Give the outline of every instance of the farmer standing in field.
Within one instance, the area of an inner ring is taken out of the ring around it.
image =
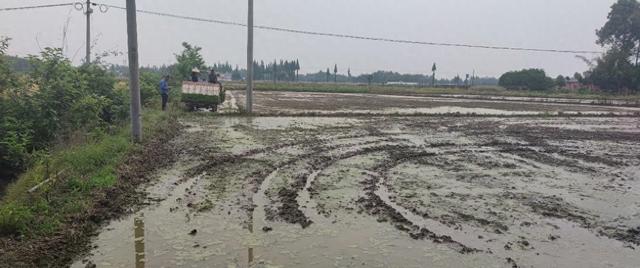
[[[162,110],[165,111],[166,109],[167,104],[169,96],[169,84],[168,86],[169,79],[169,75],[167,75],[163,77],[163,78],[160,82],[159,88],[162,99]]]

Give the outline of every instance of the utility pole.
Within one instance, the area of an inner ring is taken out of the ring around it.
[[[90,20],[92,12],[93,14],[93,9],[91,8],[92,2],[91,4],[91,0],[87,0],[86,3],[86,64],[90,64],[91,60],[91,24],[90,26],[91,21]]]
[[[246,104],[246,113],[252,113],[253,95],[253,34],[253,6],[254,0],[248,0],[248,33],[247,56],[247,81]]]
[[[475,70],[474,68],[472,75],[471,82],[471,86],[474,86],[475,84],[475,78],[476,80],[475,75]]]
[[[135,142],[140,142],[142,137],[141,124],[141,114],[140,116],[141,107],[139,81],[139,73],[137,29],[136,6],[135,0],[126,0],[127,25],[128,45],[129,67],[129,85],[131,96],[131,109],[132,131],[132,137]]]

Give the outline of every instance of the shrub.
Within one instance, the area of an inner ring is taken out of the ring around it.
[[[502,75],[499,80],[499,85],[508,89],[535,90],[549,90],[553,88],[555,83],[553,79],[549,77],[547,77],[545,71],[540,69],[524,69],[526,70],[508,72]]]
[[[29,223],[33,221],[34,217],[30,209],[24,206],[15,204],[16,203],[11,203],[0,206],[0,235],[15,235],[23,233],[27,231]]]

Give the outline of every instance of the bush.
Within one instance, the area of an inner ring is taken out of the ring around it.
[[[16,235],[27,232],[28,224],[34,220],[34,217],[29,208],[21,205],[16,205],[15,203],[12,203],[0,206],[0,235]]]
[[[114,91],[115,76],[104,67],[98,64],[93,64],[74,67],[69,60],[64,57],[60,49],[47,48],[38,56],[29,56],[30,72],[19,77],[12,73],[3,55],[8,44],[6,39],[0,39],[0,159],[1,177],[12,177],[23,170],[31,154],[41,150],[46,150],[53,144],[59,142],[65,143],[79,135],[91,135],[126,119],[129,112],[128,91]]]
[[[508,72],[502,75],[499,80],[499,85],[508,89],[531,90],[549,90],[553,88],[555,83],[553,79],[549,77],[547,77],[545,71],[540,69],[524,69],[526,70]]]
[[[159,97],[159,83],[162,78],[160,74],[148,71],[141,71],[140,78],[141,102],[143,104],[147,104],[155,97]]]

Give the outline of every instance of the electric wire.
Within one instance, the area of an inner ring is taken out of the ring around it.
[[[350,39],[387,42],[394,43],[421,45],[433,46],[452,47],[475,48],[497,50],[504,50],[534,52],[567,53],[574,54],[603,54],[599,51],[579,50],[549,49],[517,47],[498,46],[455,43],[429,42],[387,38],[355,35],[311,31],[294,29],[278,27],[258,25],[254,25],[254,28],[266,30],[299,34],[330,37]],[[247,24],[238,22],[201,18],[189,16],[173,14],[169,13],[137,9],[138,13],[154,15],[187,20],[235,26],[247,27]],[[125,10],[127,8],[113,5],[103,4],[110,8]]]
[[[70,6],[74,5],[73,1],[72,3],[64,3],[56,4],[40,5],[28,6],[16,7],[4,8],[0,8],[0,11],[7,11],[26,10],[33,9],[48,8],[57,7]]]
[[[420,41],[368,36],[336,33],[322,32],[295,29],[279,27],[259,25],[254,25],[254,28],[273,31],[306,35],[349,39],[384,42],[406,44],[447,47],[454,47],[510,51],[533,52],[561,53],[580,54],[603,54],[599,51],[581,50],[551,49],[537,48],[517,47],[456,43],[434,42]],[[248,27],[245,23],[213,19],[201,18],[147,10],[137,9],[138,13],[153,15],[200,22],[205,22],[231,26]],[[57,7],[74,5],[76,3],[63,3],[57,4],[30,6],[7,8],[0,8],[0,11],[7,11],[33,9]],[[124,7],[107,4],[100,4],[101,7],[105,7],[123,10],[127,9]]]

